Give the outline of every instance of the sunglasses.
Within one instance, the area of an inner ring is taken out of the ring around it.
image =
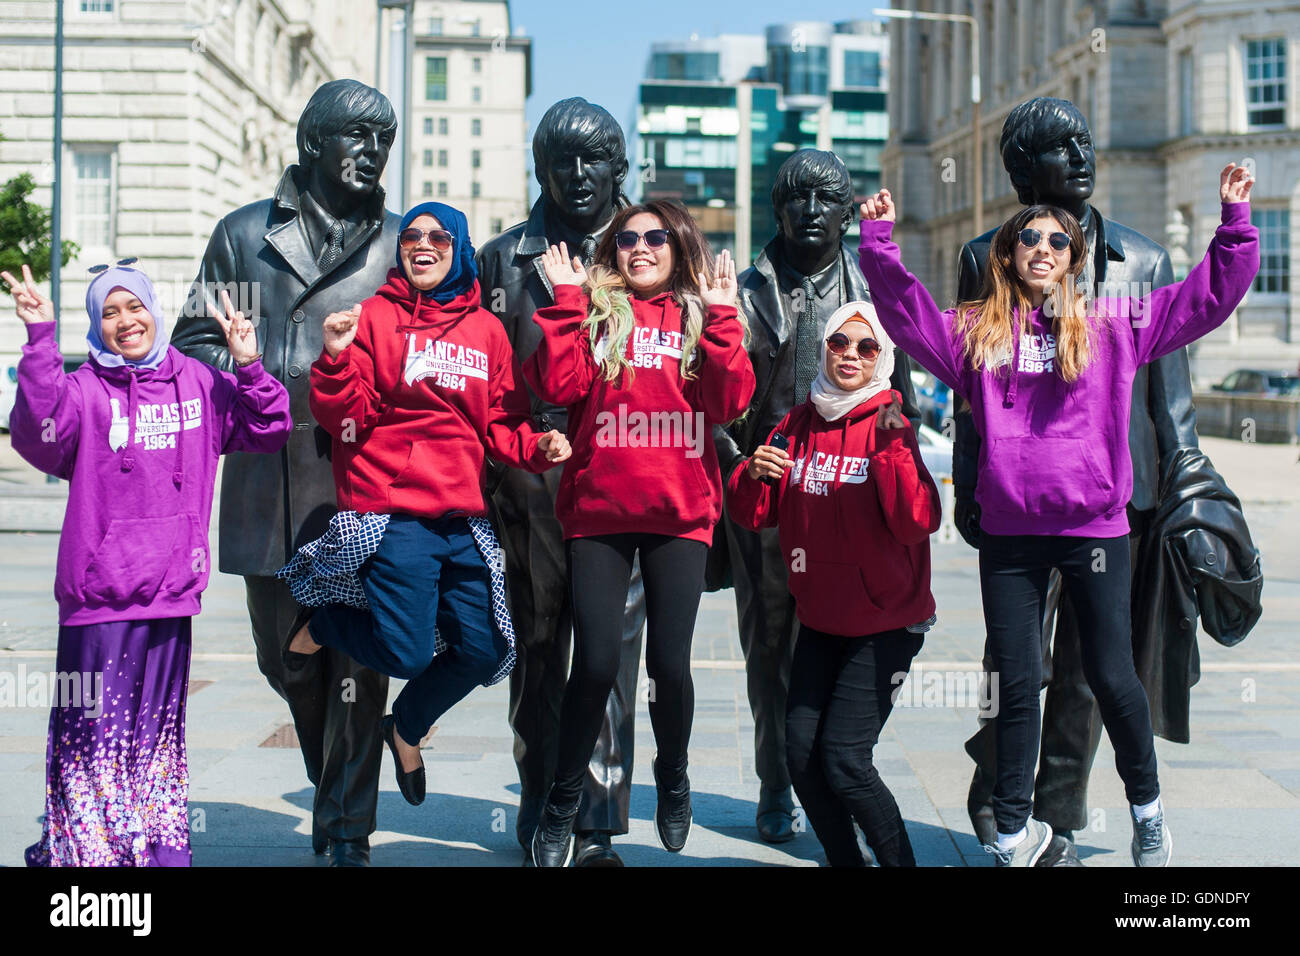
[[[430,243],[436,250],[444,252],[452,247],[454,237],[448,231],[440,229],[423,230],[411,227],[401,231],[398,236],[400,247],[409,248],[418,245],[426,235]]]
[[[103,263],[90,266],[87,270],[89,274],[96,275],[105,272],[114,266],[119,267],[128,267],[138,262],[138,257],[129,257],[118,260],[113,264]]]
[[[836,355],[840,355],[847,351],[852,342],[846,334],[837,331],[826,339],[826,345],[830,352]],[[877,341],[868,337],[860,340],[856,345],[857,355],[867,358],[873,358],[881,352],[881,347]]]
[[[666,229],[652,229],[643,234],[630,230],[621,231],[615,235],[615,244],[619,250],[630,251],[636,247],[639,241],[643,236],[648,249],[659,249],[667,243],[670,232]]]
[[[1043,234],[1038,230],[1030,228],[1019,231],[1018,238],[1020,243],[1027,248],[1035,248],[1039,245]],[[1050,247],[1055,251],[1060,252],[1069,248],[1071,240],[1065,232],[1053,232],[1047,236]]]

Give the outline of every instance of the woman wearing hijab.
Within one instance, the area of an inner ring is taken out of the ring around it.
[[[941,509],[937,490],[922,461],[915,435],[901,412],[901,396],[888,388],[895,351],[870,302],[849,302],[830,316],[821,345],[821,365],[808,402],[794,408],[753,455],[732,473],[727,501],[732,519],[752,530],[778,525],[800,628],[792,664],[787,712],[787,760],[794,788],[832,866],[863,866],[853,827],[858,822],[879,865],[915,866],[914,856],[897,804],[873,764],[873,750],[892,707],[892,692],[902,683],[934,617],[935,604],[930,589],[929,535],[939,528]]]
[[[513,666],[514,649],[496,540],[485,516],[485,454],[506,465],[540,473],[570,457],[569,443],[559,431],[535,431],[519,366],[500,321],[481,307],[474,252],[463,213],[443,203],[418,204],[403,217],[398,239],[397,264],[373,298],[324,320],[324,350],[311,369],[311,409],[333,440],[332,460],[339,511],[325,537],[304,546],[282,572],[302,606],[318,608],[297,631],[286,652],[286,667],[301,668],[321,645],[336,647],[371,669],[408,681],[380,727],[394,758],[399,788],[407,802],[418,806],[425,797],[425,773],[418,746],[436,720],[477,686],[502,680]]]
[[[3,272],[29,336],[18,371],[18,396],[10,421],[13,446],[32,466],[70,482],[54,587],[60,618],[56,671],[61,676],[50,719],[45,814],[41,839],[24,854],[29,866],[189,866],[190,860],[185,719],[192,624],[209,577],[208,530],[218,457],[228,451],[276,452],[285,444],[292,427],[287,391],[261,367],[253,325],[223,297],[226,317],[218,317],[237,368],[233,376],[172,349],[153,287],[145,273],[121,264],[98,273],[87,289],[89,361],[68,375],[55,339],[54,306],[37,289],[26,264],[21,282]]]

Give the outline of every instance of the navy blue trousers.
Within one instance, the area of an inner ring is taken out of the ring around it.
[[[436,720],[473,690],[493,677],[507,651],[506,642],[494,627],[491,608],[491,576],[463,516],[433,519],[394,514],[377,549],[357,573],[371,609],[366,611],[339,604],[324,606],[309,619],[310,636],[319,644],[336,648],[372,670],[408,681],[393,703],[397,732],[409,745],[418,746]],[[435,624],[448,649],[435,657]]]

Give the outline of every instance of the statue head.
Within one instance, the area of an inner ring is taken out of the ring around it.
[[[314,181],[325,183],[327,188],[343,196],[358,198],[373,193],[384,170],[397,128],[396,114],[388,98],[378,90],[352,79],[340,79],[325,83],[315,91],[302,112],[297,127],[298,163],[312,172]]]
[[[1022,204],[1045,203],[1069,209],[1077,208],[1091,196],[1095,185],[1095,154],[1087,121],[1075,105],[1067,100],[1049,97],[1038,97],[1017,105],[1007,116],[1001,133],[1000,148],[1004,164]]]
[[[625,137],[620,126],[608,111],[580,97],[572,97],[556,102],[546,111],[537,128],[533,140],[535,174],[546,200],[566,224],[579,232],[590,232],[603,226],[613,215],[628,168]]]
[[[852,221],[854,192],[851,175],[845,163],[832,152],[813,149],[802,149],[790,156],[779,168],[770,193],[783,242],[788,250],[810,254],[837,248]]]

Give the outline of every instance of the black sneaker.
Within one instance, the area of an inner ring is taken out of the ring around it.
[[[572,857],[573,831],[580,804],[577,800],[569,807],[559,807],[548,799],[533,837],[532,846],[532,863],[538,867],[566,867]]]
[[[654,772],[658,797],[655,815],[656,831],[661,846],[669,852],[680,852],[686,844],[689,835],[692,819],[689,778],[684,772],[676,783],[666,787],[660,776],[659,767],[656,757],[654,764]]]

